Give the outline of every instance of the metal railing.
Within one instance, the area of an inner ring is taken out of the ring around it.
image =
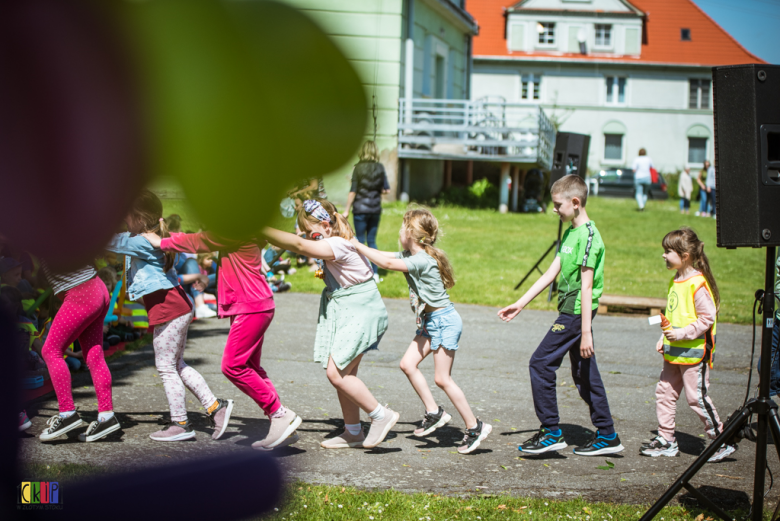
[[[555,136],[554,126],[539,105],[532,104],[508,103],[501,98],[484,98],[476,100],[432,99],[413,99],[409,101],[402,98],[400,102],[398,131],[399,157],[437,159],[482,160],[534,164],[538,167],[547,170],[551,167]]]

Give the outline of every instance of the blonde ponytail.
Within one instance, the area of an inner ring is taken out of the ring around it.
[[[446,289],[452,288],[456,282],[454,275],[454,271],[445,252],[434,245],[441,234],[437,220],[429,210],[424,208],[413,208],[406,212],[403,219],[403,225],[407,232],[414,241],[422,245],[425,252],[436,260],[440,274],[441,279]]]

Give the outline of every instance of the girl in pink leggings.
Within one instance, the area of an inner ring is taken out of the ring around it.
[[[260,248],[255,243],[234,241],[218,237],[208,232],[190,234],[174,233],[168,238],[161,239],[155,234],[143,234],[153,246],[158,247],[167,252],[204,253],[219,251],[217,295],[219,318],[230,317],[231,326],[222,360],[222,373],[236,386],[257,403],[270,420],[270,429],[267,437],[252,444],[253,448],[259,450],[271,450],[283,444],[288,444],[295,440],[292,436],[302,421],[297,414],[283,406],[272,382],[260,364],[264,335],[273,318],[275,305],[272,292],[261,272],[262,258]]]
[[[39,435],[42,441],[52,440],[86,424],[76,411],[72,394],[70,372],[63,356],[68,346],[78,338],[87,365],[90,370],[98,402],[98,420],[91,423],[80,439],[91,443],[121,428],[113,412],[112,397],[112,378],[104,357],[103,348],[103,322],[109,307],[109,296],[105,285],[97,276],[93,266],[86,266],[76,271],[64,275],[54,274],[44,262],[42,267],[56,295],[64,301],[54,320],[42,350],[42,355],[47,365],[59,404],[59,413],[47,421],[47,428]]]

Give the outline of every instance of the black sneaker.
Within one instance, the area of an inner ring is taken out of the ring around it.
[[[539,454],[547,452],[560,450],[568,446],[564,439],[562,432],[558,436],[553,435],[549,429],[541,427],[538,433],[517,448],[522,452],[532,454]]]
[[[443,426],[451,420],[452,416],[445,412],[441,406],[439,406],[438,411],[432,414],[427,412],[425,414],[420,427],[414,430],[414,435],[422,437],[428,435],[438,428]]]
[[[116,415],[115,415],[103,422],[97,421],[91,422],[85,433],[81,433],[79,436],[79,441],[90,442],[96,441],[122,428],[118,421]]]
[[[62,417],[58,414],[50,418],[47,422],[47,427],[40,435],[40,439],[43,441],[50,441],[86,424],[80,417],[78,413],[74,412],[73,414],[65,418]]]
[[[458,447],[458,452],[462,454],[467,454],[477,449],[480,444],[492,431],[492,426],[489,424],[485,424],[479,420],[477,420],[477,426],[473,429],[467,429],[461,446]]]
[[[624,450],[624,449],[616,432],[611,440],[597,431],[589,441],[584,445],[573,450],[574,454],[585,456],[594,456],[618,453]]]

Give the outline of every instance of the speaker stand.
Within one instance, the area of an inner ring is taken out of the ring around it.
[[[558,226],[557,237],[535,264],[526,274],[519,283],[515,286],[514,290],[519,289],[522,285],[533,273],[535,269],[541,274],[543,274],[539,266],[554,248],[557,255],[559,246],[560,246],[562,231],[562,221],[559,220]],[[550,286],[547,300],[549,303],[552,299],[553,292],[557,291],[557,278]]]
[[[771,433],[780,460],[780,423],[778,419],[778,406],[769,398],[770,386],[772,335],[772,326],[774,318],[774,287],[775,247],[766,247],[765,285],[763,296],[763,303],[761,357],[759,372],[759,395],[757,399],[752,399],[734,413],[724,427],[723,431],[713,442],[648,511],[644,515],[640,521],[651,521],[674,497],[683,487],[699,500],[703,506],[725,521],[731,521],[732,517],[727,514],[702,493],[688,483],[724,443],[729,443],[737,432],[747,424],[753,414],[758,415],[758,429],[756,445],[753,500],[751,515],[753,521],[763,521],[768,429]]]

